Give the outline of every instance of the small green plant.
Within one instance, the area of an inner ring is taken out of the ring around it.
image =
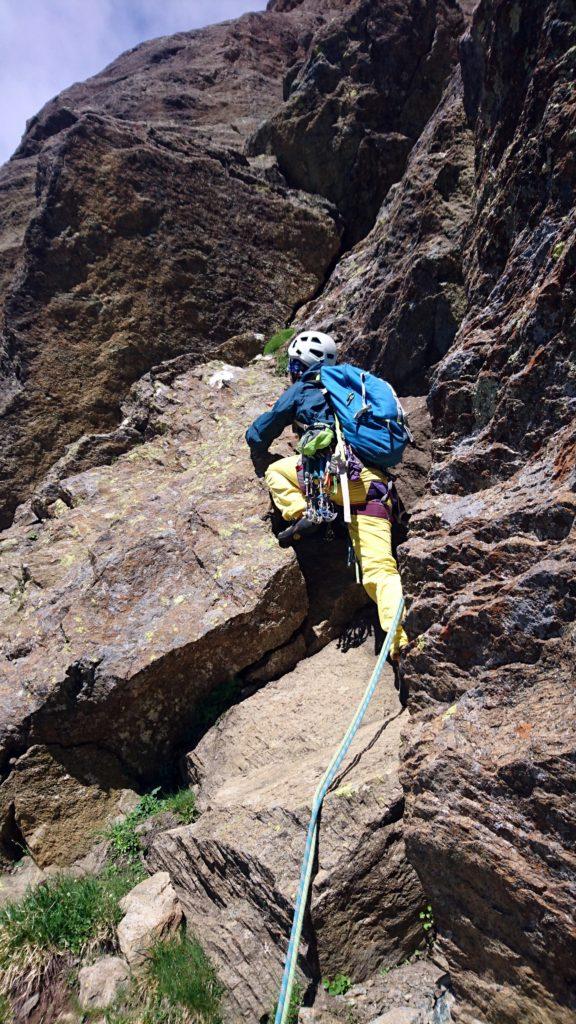
[[[194,1020],[198,1019],[208,1024],[216,1024],[221,1021],[220,1006],[223,990],[218,981],[214,967],[199,943],[193,938],[180,937],[157,943],[150,951],[147,973],[152,986],[155,989],[160,1002],[165,1002],[170,1006],[182,1006],[192,1014]]]
[[[287,1020],[287,1024],[298,1024],[299,1011],[303,1001],[304,992],[300,983],[296,981],[293,986],[288,1009]],[[268,1018],[268,1024],[274,1024],[278,1006],[276,1002]]]
[[[15,984],[23,980],[30,990],[55,958],[70,955],[78,956],[93,947],[114,943],[115,928],[122,916],[119,900],[144,877],[144,871],[139,865],[121,869],[110,865],[97,876],[72,877],[65,875],[57,876],[28,891],[21,901],[9,904],[0,910],[0,995],[7,997]]]
[[[276,353],[275,366],[275,371],[276,375],[281,377],[285,376],[288,370],[288,364],[289,360],[287,351],[283,350]]]
[[[213,966],[200,945],[194,938],[181,935],[172,939],[158,942],[150,949],[144,972],[134,976],[128,990],[123,992],[105,1015],[106,1024],[222,1024],[220,1008],[223,991]]]
[[[120,821],[111,826],[105,833],[111,844],[111,855],[114,860],[129,863],[136,863],[142,850],[137,828],[143,821],[160,812],[170,811],[176,815],[184,825],[191,823],[196,817],[195,795],[191,789],[182,789],[173,794],[159,796],[160,790],[156,789],[142,797],[134,809]]]
[[[335,975],[333,979],[323,979],[322,983],[325,990],[332,996],[345,995],[351,987],[352,982],[349,976],[340,973]]]
[[[433,943],[435,925],[432,907],[431,904],[427,904],[425,908],[419,913],[419,918],[421,922],[427,944]]]
[[[291,340],[295,332],[293,328],[286,328],[278,331],[271,336],[266,343],[263,351],[264,355],[269,355],[273,354],[283,347],[287,342]]]

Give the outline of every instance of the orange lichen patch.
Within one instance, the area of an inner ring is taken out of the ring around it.
[[[573,473],[576,462],[576,439],[560,451],[554,462],[553,480],[563,481]]]
[[[516,734],[521,738],[528,738],[533,730],[533,724],[526,722],[522,722],[517,725],[516,730]]]

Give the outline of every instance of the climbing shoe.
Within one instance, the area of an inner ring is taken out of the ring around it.
[[[291,523],[289,527],[278,534],[278,540],[281,547],[288,547],[293,541],[297,541],[314,533],[318,530],[320,524],[314,522],[305,515],[302,518]]]

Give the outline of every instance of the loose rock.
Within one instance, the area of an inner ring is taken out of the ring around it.
[[[119,947],[133,970],[145,963],[147,951],[159,940],[175,933],[179,926],[182,918],[182,911],[167,872],[158,872],[137,885],[119,903],[125,915],[119,923],[117,931]]]

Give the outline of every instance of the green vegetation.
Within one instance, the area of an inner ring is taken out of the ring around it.
[[[275,372],[277,376],[285,376],[288,370],[288,364],[289,360],[287,351],[283,350],[277,353],[275,363]]]
[[[158,795],[161,790],[157,789],[143,796],[134,809],[121,821],[110,827],[105,834],[111,844],[111,855],[114,860],[132,864],[138,861],[141,850],[140,840],[136,829],[141,823],[152,816],[161,812],[169,811],[175,814],[183,824],[190,824],[196,817],[195,795],[191,789],[183,789],[171,794],[163,796]]]
[[[287,1020],[287,1024],[298,1024],[299,1011],[302,1004],[304,994],[302,987],[297,980],[293,986],[288,1011]],[[273,1024],[279,1003],[276,1003],[268,1018],[269,1024]]]
[[[349,976],[339,973],[332,979],[323,979],[322,983],[325,990],[332,996],[345,995],[351,987],[352,982]]]
[[[287,342],[291,340],[295,332],[293,328],[285,328],[287,329],[282,329],[273,334],[270,339],[266,343],[263,352],[265,355],[269,355],[273,354],[283,347]]]
[[[266,343],[263,351],[265,355],[275,354],[275,371],[278,376],[283,376],[287,373],[288,365],[288,354],[286,348],[287,343],[291,340],[295,333],[294,328],[287,328],[276,331]]]
[[[65,875],[57,876],[28,891],[20,902],[9,904],[0,910],[0,994],[5,997],[21,979],[29,985],[35,978],[40,978],[51,962],[56,958],[68,955],[80,956],[91,948],[114,942],[114,930],[122,915],[119,905],[120,899],[144,877],[144,870],[137,865],[122,869],[110,865],[98,875],[76,878]]]
[[[434,939],[434,931],[435,925],[432,907],[429,903],[419,914],[419,918],[421,922],[427,944],[431,944]]]
[[[172,939],[158,942],[150,951],[145,976],[134,979],[129,990],[122,994],[116,1005],[105,1014],[106,1024],[193,1024],[221,1024],[220,1006],[223,990],[219,983],[213,966],[196,939],[182,936]]]
[[[151,950],[148,972],[150,980],[156,989],[160,1000],[165,1000],[170,1006],[178,1005],[187,1009],[204,1021],[216,1022],[220,1020],[219,1008],[223,991],[219,983],[213,966],[200,945],[195,939],[182,937],[159,943]]]

